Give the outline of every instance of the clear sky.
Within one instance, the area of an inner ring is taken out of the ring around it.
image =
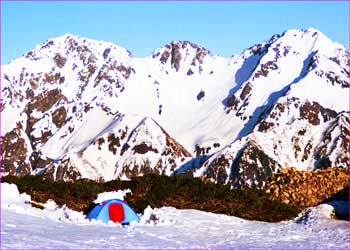
[[[259,1],[241,2],[237,1],[187,2],[162,2],[158,1],[150,2],[87,1],[69,2],[48,1],[22,2],[1,1],[1,56],[3,65],[48,39],[70,33],[93,39],[110,41],[127,49],[132,52],[134,56],[141,57],[149,55],[156,49],[174,40],[188,40],[209,49],[212,53],[228,57],[239,53],[245,48],[268,39],[274,34],[293,28],[305,29],[309,27],[317,28],[332,39],[345,45],[349,49],[349,2],[322,1],[280,2],[265,2]]]

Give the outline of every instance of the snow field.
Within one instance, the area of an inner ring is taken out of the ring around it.
[[[301,249],[310,248],[343,249],[349,247],[349,235],[350,231],[349,222],[330,219],[333,209],[331,205],[325,204],[305,210],[297,219],[278,223],[270,223],[244,220],[236,217],[210,213],[196,210],[181,210],[170,207],[165,207],[157,209],[146,208],[139,223],[133,223],[128,226],[123,226],[113,223],[106,224],[98,221],[88,221],[82,213],[73,211],[65,207],[58,208],[53,201],[46,202],[44,210],[34,208],[24,202],[31,200],[28,195],[20,194],[14,184],[1,183],[2,207],[1,235],[2,239],[1,243],[3,249],[63,249],[93,249],[100,248],[107,249],[184,248],[188,249],[209,248],[219,249],[238,248],[255,248]],[[99,198],[122,198],[123,192],[109,193],[100,194]]]

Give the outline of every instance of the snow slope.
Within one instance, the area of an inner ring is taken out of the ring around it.
[[[141,216],[141,222],[132,224],[124,227],[115,223],[106,224],[96,221],[89,221],[81,214],[65,208],[57,208],[53,202],[47,203],[44,210],[34,208],[24,202],[29,200],[27,196],[19,194],[15,185],[10,185],[6,183],[1,183],[2,200],[1,241],[1,249],[131,249],[159,248],[188,249],[230,249],[234,248],[263,249],[271,248],[286,249],[344,249],[349,248],[349,237],[350,231],[349,222],[330,219],[333,208],[329,205],[322,205],[307,210],[294,220],[277,223],[268,223],[244,220],[239,218],[193,210],[180,210],[169,207],[157,209],[147,208]],[[157,219],[156,223],[149,219],[152,213]]]

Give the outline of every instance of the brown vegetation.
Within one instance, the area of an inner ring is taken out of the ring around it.
[[[277,200],[287,204],[291,204],[296,206],[303,207],[314,206],[319,204],[338,192],[349,186],[349,168],[334,168],[330,167],[326,169],[313,171],[299,171],[294,168],[286,168],[280,173],[274,175],[271,181],[266,184],[266,192],[271,195],[272,200]]]

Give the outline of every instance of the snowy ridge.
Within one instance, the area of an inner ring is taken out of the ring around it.
[[[69,34],[50,39],[2,68],[1,77],[2,104],[1,109],[1,121],[3,148],[3,173],[13,175],[44,174],[55,179],[71,179],[86,178],[103,181],[152,173],[171,175],[185,172],[211,181],[233,185],[261,186],[271,174],[281,168],[289,166],[310,170],[330,166],[349,166],[350,162],[347,152],[349,148],[349,53],[344,46],[333,42],[318,30],[310,28],[306,30],[290,30],[251,47],[241,53],[228,58],[212,55],[209,50],[187,41],[174,41],[158,49],[150,57],[134,58],[127,50],[108,42],[96,41]]]

